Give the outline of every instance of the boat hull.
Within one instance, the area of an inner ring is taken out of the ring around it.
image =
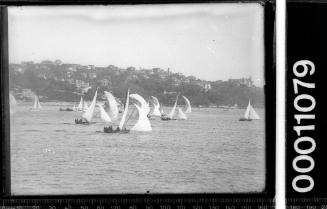
[[[252,121],[252,119],[244,118],[240,118],[239,121]]]
[[[123,134],[128,133],[131,131],[126,129],[120,130],[113,130],[106,127],[104,127],[104,133],[108,133],[112,134],[116,133]]]
[[[75,124],[87,125],[94,124],[96,123],[94,122],[89,122],[85,120],[77,119],[75,119]]]

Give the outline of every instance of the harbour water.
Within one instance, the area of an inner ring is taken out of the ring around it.
[[[82,113],[74,112],[59,111],[60,105],[56,103],[43,103],[41,111],[30,111],[31,103],[19,104],[16,114],[11,116],[11,178],[12,194],[17,195],[52,194],[101,194],[124,193],[180,193],[201,193],[205,192],[216,193],[251,192],[261,192],[265,186],[265,142],[264,109],[256,109],[262,119],[249,122],[242,122],[238,120],[244,113],[245,109],[234,109],[227,111],[216,108],[193,108],[192,113],[188,114],[188,120],[162,121],[158,118],[151,120],[153,131],[145,133],[135,132],[128,134],[109,134],[103,133],[103,128],[106,124],[100,120],[98,111],[94,118],[95,124],[87,125],[76,125],[73,120]],[[127,122],[127,127],[131,128],[137,116],[135,110],[135,116]],[[169,108],[163,108],[168,113]]]

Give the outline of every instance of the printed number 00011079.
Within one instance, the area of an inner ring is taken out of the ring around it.
[[[312,190],[314,186],[314,180],[308,173],[312,171],[315,165],[315,160],[309,155],[316,149],[316,144],[315,140],[311,137],[307,136],[307,132],[303,133],[305,131],[315,131],[315,125],[304,125],[300,122],[303,120],[311,120],[312,123],[315,118],[315,114],[312,114],[312,112],[315,108],[316,104],[316,100],[312,95],[308,94],[300,94],[299,86],[304,88],[311,89],[315,89],[315,83],[309,83],[299,80],[298,78],[305,78],[307,76],[313,75],[315,71],[315,67],[314,63],[308,60],[302,60],[297,62],[293,66],[293,72],[296,77],[298,77],[293,79],[293,83],[294,93],[296,96],[294,100],[293,105],[298,114],[294,114],[294,118],[296,119],[296,125],[293,126],[293,130],[296,131],[298,137],[294,143],[294,149],[298,155],[293,159],[292,166],[295,171],[300,174],[293,179],[292,183],[292,187],[296,192],[303,193],[308,192]],[[298,161],[307,161],[309,166],[299,166]],[[298,182],[302,182],[303,184],[306,180],[308,182],[307,186],[299,186]],[[303,146],[309,142],[310,146],[303,148]],[[300,149],[301,142],[303,144]]]

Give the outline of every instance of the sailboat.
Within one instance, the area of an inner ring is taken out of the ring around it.
[[[156,97],[152,96],[151,97],[153,100],[154,108],[151,114],[149,115],[158,116],[160,117],[161,115],[160,109],[160,105],[159,101]]]
[[[36,95],[35,94],[35,99],[34,104],[32,110],[36,111],[41,109],[42,108],[40,103],[39,100],[38,96]]]
[[[102,104],[98,104],[100,111],[100,116],[102,120],[109,123],[112,122],[111,118],[110,117],[106,112],[103,107]]]
[[[161,116],[161,120],[167,121],[168,120],[174,120],[173,118],[175,114],[175,111],[177,106],[178,96],[177,96],[176,100],[172,109],[168,115],[163,115]]]
[[[93,117],[95,107],[96,103],[97,93],[97,89],[93,98],[92,102],[88,108],[84,113],[82,116],[82,119],[75,119],[75,123],[78,124],[82,124],[86,125],[90,124],[91,121]]]
[[[119,111],[117,102],[114,96],[110,92],[104,91],[104,92],[109,104],[109,113],[110,111],[109,115],[113,118],[111,119],[115,120],[119,117],[118,116]]]
[[[131,94],[130,97],[136,100],[140,103],[140,105],[136,104],[134,104],[138,111],[138,120],[131,130],[134,131],[138,131],[145,132],[152,131],[151,123],[150,122],[148,117],[147,116],[149,111],[149,107],[148,103],[144,100],[144,98],[137,94]]]
[[[191,113],[191,104],[189,100],[189,99],[184,96],[183,97],[186,103],[186,108],[185,113]]]
[[[186,116],[181,109],[182,108],[178,108],[178,118],[181,120],[187,120],[187,117]]]
[[[250,99],[249,102],[247,108],[243,117],[239,119],[241,120],[239,121],[249,121],[261,119],[260,118],[259,116],[251,105]]]
[[[112,126],[106,127],[104,127],[104,132],[107,133],[129,133],[129,129],[128,131],[125,127],[126,118],[128,110],[129,104],[129,88],[127,91],[125,103],[125,106],[123,114],[117,129],[115,130],[113,130]]]
[[[10,115],[13,115],[16,111],[17,107],[16,109],[17,105],[17,102],[14,96],[10,93],[9,94],[9,98],[10,102],[9,100],[10,106]]]

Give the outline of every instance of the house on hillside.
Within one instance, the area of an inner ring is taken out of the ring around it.
[[[105,87],[111,86],[111,81],[109,79],[105,78],[100,80],[99,81],[100,86]]]
[[[82,89],[90,87],[90,84],[87,82],[85,82],[81,80],[76,80],[75,83],[76,88]]]

